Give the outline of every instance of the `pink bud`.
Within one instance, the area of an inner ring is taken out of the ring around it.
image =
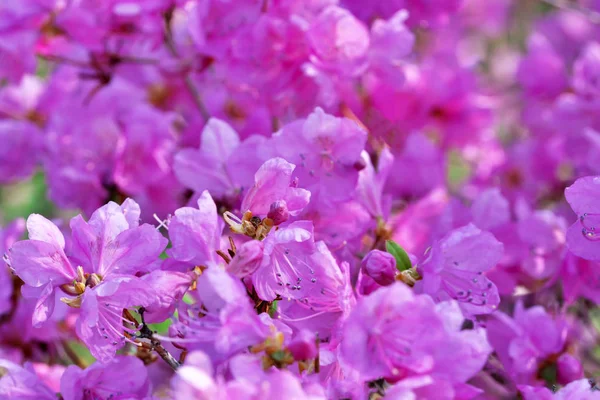
[[[353,165],[354,169],[358,171],[360,171],[364,169],[367,165],[364,159],[360,158],[360,159],[356,161]]]
[[[580,379],[584,377],[583,368],[579,360],[567,353],[564,353],[558,358],[557,363],[557,374],[558,384],[565,385],[575,380]]]
[[[289,218],[289,213],[286,201],[284,200],[280,200],[273,202],[270,206],[270,210],[266,216],[272,220],[274,225],[278,225],[288,220]]]
[[[292,354],[295,360],[307,360],[315,358],[317,354],[316,341],[315,334],[307,330],[301,330],[294,338],[288,346],[288,349]]]
[[[395,280],[395,277],[397,272],[395,259],[391,254],[378,250],[371,250],[365,257],[362,262],[361,267],[363,273],[370,277],[380,285],[385,286],[392,284]]]

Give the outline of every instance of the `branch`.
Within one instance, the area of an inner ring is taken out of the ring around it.
[[[63,349],[66,354],[71,360],[72,362],[80,368],[83,369],[87,368],[87,366],[85,362],[73,351],[65,340],[61,340],[61,345]]]
[[[150,340],[150,349],[156,351],[159,356],[175,371],[180,367],[180,363],[166,350],[159,340],[153,336],[154,332],[150,329],[146,323],[144,318],[145,308],[141,307],[138,312],[139,312],[142,322],[142,327],[140,328],[140,332],[137,338],[148,339]]]

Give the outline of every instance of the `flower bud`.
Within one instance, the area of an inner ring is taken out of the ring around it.
[[[576,358],[569,354],[565,353],[560,356],[557,361],[557,374],[558,384],[565,385],[575,380],[583,378],[583,368],[580,362]]]
[[[316,342],[316,338],[314,334],[307,330],[302,330],[297,334],[288,346],[288,350],[290,351],[293,356],[295,360],[307,360],[315,358],[317,354]]]
[[[270,209],[266,217],[269,218],[273,221],[273,225],[278,225],[288,220],[289,218],[289,213],[286,201],[284,200],[279,200],[274,202],[270,205]]]
[[[362,262],[361,267],[362,271],[380,285],[385,286],[389,285],[394,282],[397,271],[395,258],[389,253],[378,250],[371,250],[365,257]]]
[[[362,158],[358,159],[353,165],[353,167],[356,171],[360,171],[364,169],[367,165],[366,161]]]

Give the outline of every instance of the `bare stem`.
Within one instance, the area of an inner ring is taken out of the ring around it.
[[[87,366],[86,363],[81,360],[79,356],[73,351],[67,342],[68,341],[62,340],[61,345],[64,351],[71,361],[80,368],[84,370]]]
[[[154,333],[148,326],[145,322],[144,317],[145,307],[140,307],[139,312],[142,322],[142,326],[138,338],[142,338],[150,340],[151,349],[155,351],[172,369],[176,371],[180,367],[180,363],[166,350],[159,340],[153,336]]]

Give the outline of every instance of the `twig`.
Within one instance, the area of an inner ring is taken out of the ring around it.
[[[142,307],[138,310],[142,321],[142,327],[140,328],[140,332],[137,338],[149,339],[150,343],[151,349],[157,352],[157,353],[172,369],[176,371],[180,367],[180,363],[166,350],[159,340],[153,336],[154,333],[148,326],[145,322],[144,315],[145,309],[146,308]]]
[[[61,340],[61,345],[64,351],[74,364],[78,366],[79,368],[84,369],[88,366],[83,362],[77,354],[73,351],[65,340]]]

